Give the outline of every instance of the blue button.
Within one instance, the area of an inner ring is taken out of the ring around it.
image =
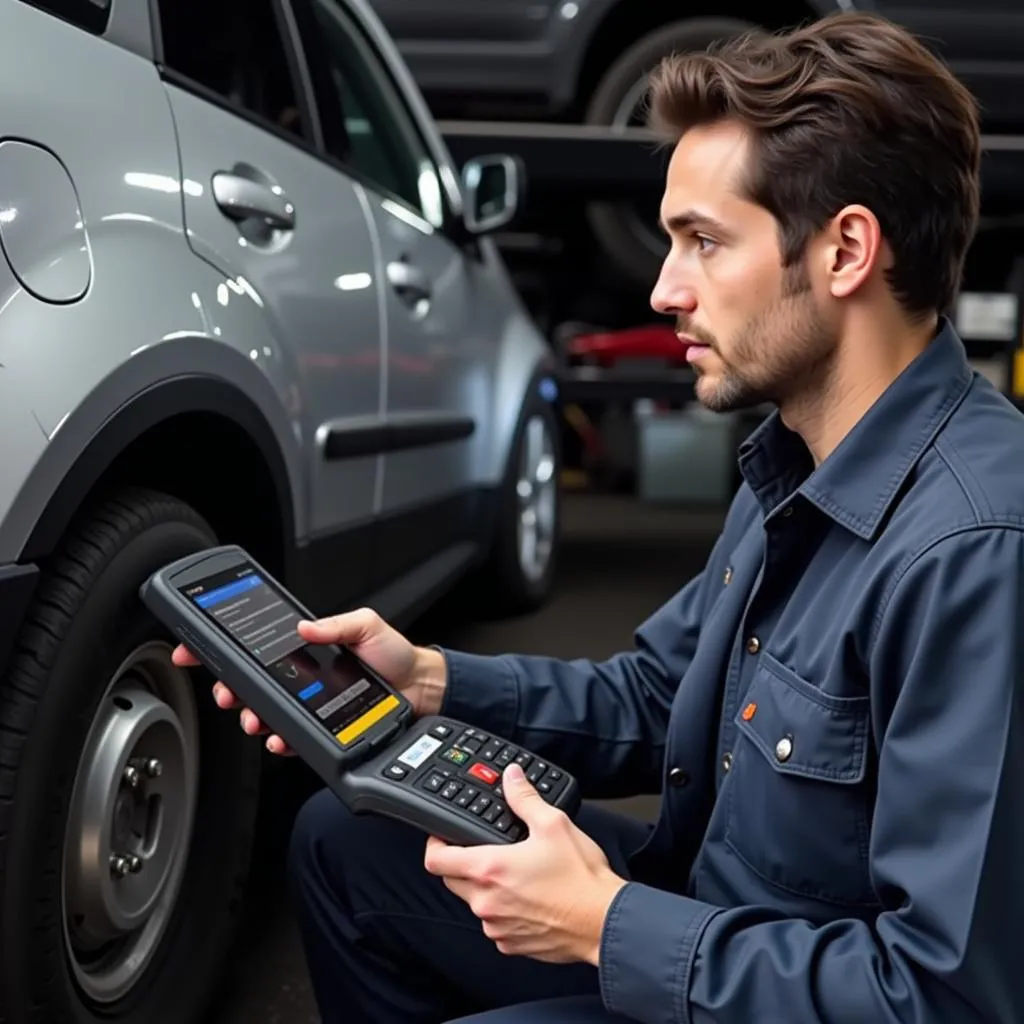
[[[324,688],[322,681],[317,680],[299,692],[300,699],[306,701],[321,692]]]

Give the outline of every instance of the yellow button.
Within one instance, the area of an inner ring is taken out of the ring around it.
[[[751,654],[756,654],[760,649],[760,640],[755,636],[753,636],[748,639],[746,646],[746,650]]]

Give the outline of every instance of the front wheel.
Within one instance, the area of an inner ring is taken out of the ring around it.
[[[125,491],[84,513],[45,572],[0,695],[0,1019],[15,1024],[176,1024],[200,1021],[221,982],[248,866],[257,802],[260,751],[212,701],[205,676],[176,669],[170,662],[172,642],[140,602],[137,589],[150,574],[170,561],[217,543],[212,531],[190,507],[173,498],[150,491]]]

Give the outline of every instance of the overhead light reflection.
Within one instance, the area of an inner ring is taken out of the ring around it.
[[[343,291],[349,291],[362,290],[368,288],[372,285],[372,277],[369,273],[363,272],[340,275],[334,282],[335,287]]]

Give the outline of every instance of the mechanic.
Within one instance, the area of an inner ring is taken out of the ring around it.
[[[506,802],[529,825],[529,839],[512,847],[455,848],[388,819],[351,816],[329,792],[314,796],[296,819],[290,869],[318,1006],[327,1024],[436,1022],[470,1014],[488,1024],[635,1020],[658,1024],[1017,1024],[1024,1019],[1024,978],[1015,941],[1024,904],[1024,714],[1020,696],[1024,614],[1024,417],[970,366],[949,318],[978,216],[980,143],[975,105],[967,90],[911,35],[873,16],[847,15],[823,19],[781,36],[752,35],[709,53],[668,58],[651,80],[653,120],[674,143],[661,210],[672,243],[651,303],[674,318],[696,372],[699,401],[722,412],[771,401],[773,413],[739,449],[743,483],[704,571],[637,629],[635,650],[598,663],[509,655],[490,657],[415,646],[367,609],[301,627],[307,640],[344,642],[412,698],[419,713],[442,711],[510,739],[574,771],[591,798],[661,791],[663,808],[653,827],[586,803],[575,824],[544,802],[514,764],[505,771]],[[264,726],[243,707],[242,728],[260,734]],[[235,708],[235,698],[218,682],[217,704]]]

